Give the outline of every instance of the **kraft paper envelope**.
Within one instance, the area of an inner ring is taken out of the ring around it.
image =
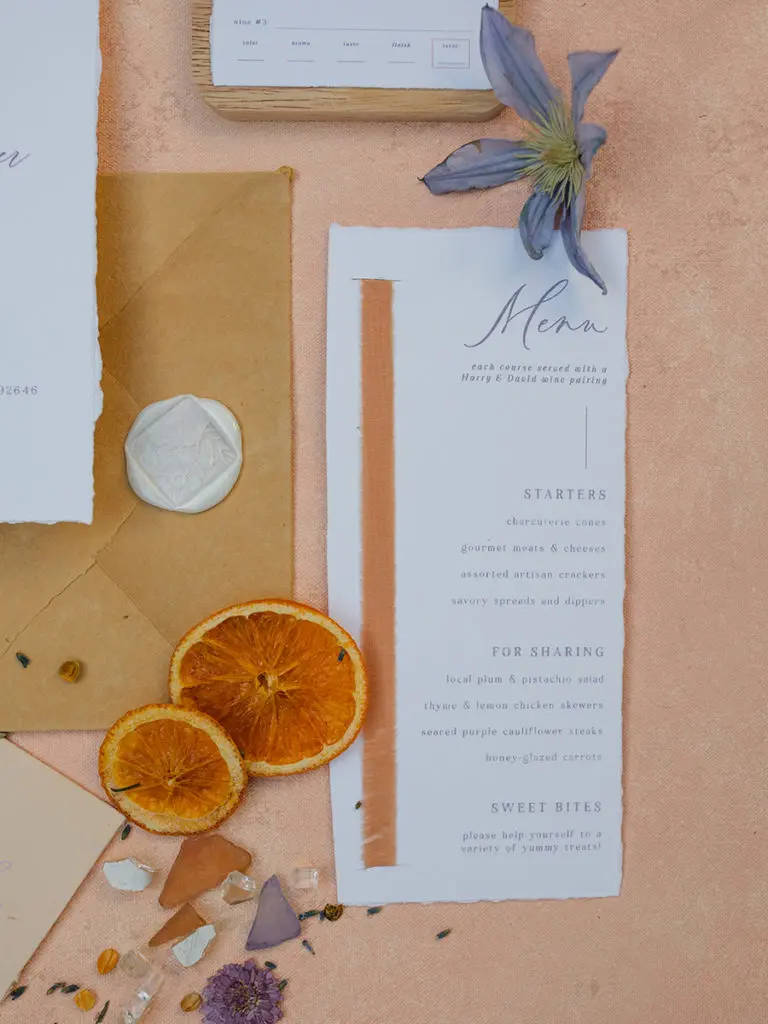
[[[3,823],[0,833],[0,1000],[40,944],[123,822],[123,816],[109,805],[6,740],[0,740],[0,817]]]
[[[104,362],[104,409],[96,434],[96,505],[93,525],[0,525],[0,730],[102,729],[132,707],[168,699],[167,676],[172,647],[189,628],[222,606],[261,597],[289,597],[292,590],[292,504],[290,266],[291,183],[288,172],[256,174],[170,174],[102,176],[98,189],[100,339]],[[187,392],[227,404],[241,422],[245,459],[239,482],[222,504],[197,516],[165,511],[139,501],[127,483],[122,444],[135,416],[147,404]],[[66,660],[79,660],[84,668],[79,682],[68,685],[57,676],[58,667]],[[15,656],[20,651],[31,660],[25,669]]]

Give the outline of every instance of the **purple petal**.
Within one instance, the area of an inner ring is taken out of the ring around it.
[[[300,935],[301,928],[298,918],[283,894],[277,876],[272,876],[264,885],[261,891],[256,916],[246,943],[246,949],[250,951],[271,948]]]
[[[579,148],[581,161],[585,168],[587,180],[591,176],[593,159],[597,152],[604,144],[607,138],[607,131],[600,125],[588,123],[580,123],[576,130],[576,137]]]
[[[470,190],[490,188],[514,181],[523,176],[531,158],[531,153],[521,142],[502,139],[481,139],[462,146],[425,175],[423,181],[434,195]]]
[[[486,73],[499,100],[516,111],[525,120],[536,122],[539,117],[546,117],[552,104],[561,99],[561,93],[551,82],[536,52],[534,40],[530,32],[512,24],[497,10],[484,6],[482,13],[480,44],[481,54]]]
[[[561,204],[561,200],[544,192],[534,191],[524,205],[519,220],[519,230],[523,244],[529,256],[535,260],[540,259],[544,251],[549,245],[552,239],[556,214]]]
[[[576,200],[567,207],[564,213],[561,225],[561,234],[566,253],[574,269],[591,280],[600,288],[604,295],[608,292],[604,282],[587,257],[580,243],[581,226],[583,217],[586,186],[583,186]]]
[[[582,120],[587,99],[594,88],[599,82],[620,51],[615,50],[610,52],[604,52],[582,51],[569,54],[568,60],[572,83],[572,117],[574,125],[578,126]]]

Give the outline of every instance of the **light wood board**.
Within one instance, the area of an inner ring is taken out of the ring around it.
[[[193,0],[192,43],[193,77],[207,103],[223,117],[236,120],[273,120],[320,121],[343,120],[372,121],[482,121],[495,117],[503,109],[491,90],[420,90],[416,89],[253,87],[214,86],[212,82],[210,52],[210,19],[213,0]],[[515,0],[500,0],[499,7],[509,18],[512,14]]]

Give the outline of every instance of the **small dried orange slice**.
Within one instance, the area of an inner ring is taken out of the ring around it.
[[[117,721],[108,732],[100,749],[99,768],[102,785],[112,801],[128,819],[148,831],[171,835],[189,835],[207,831],[216,827],[237,808],[249,779],[237,746],[217,722],[199,711],[182,709],[172,705],[149,705],[130,712]]]
[[[175,704],[200,710],[214,717],[230,734],[243,755],[248,771],[257,777],[296,774],[324,765],[348,748],[360,731],[368,701],[367,677],[361,653],[351,636],[328,616],[305,605],[283,600],[267,600],[238,605],[218,612],[190,631],[180,642],[171,658],[170,693]]]

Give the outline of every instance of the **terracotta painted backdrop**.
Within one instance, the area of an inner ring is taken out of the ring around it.
[[[589,106],[588,116],[610,130],[590,194],[587,226],[626,226],[630,231],[629,546],[627,603],[625,880],[621,898],[597,901],[388,908],[376,918],[351,910],[341,921],[308,928],[316,957],[295,944],[275,952],[281,975],[289,978],[285,1017],[296,1024],[565,1024],[584,1021],[590,1024],[758,1024],[768,1019],[766,765],[766,626],[768,455],[766,440],[765,196],[768,17],[759,0],[521,0],[518,18],[536,33],[545,62],[565,82],[567,48],[623,49]],[[487,126],[233,124],[219,119],[200,102],[191,83],[188,5],[170,0],[104,0],[101,160],[107,170],[237,170],[295,167],[295,362],[297,594],[309,602],[325,603],[324,526],[324,277],[329,223],[440,226],[515,223],[527,189],[522,185],[461,198],[432,198],[416,178],[460,143],[483,133],[517,135],[514,114]],[[28,968],[28,995],[0,1009],[1,1024],[85,1020],[63,997],[37,995],[55,980],[95,982],[93,961],[107,945],[123,949],[155,927],[157,908],[150,896],[118,899],[94,872]],[[327,771],[301,779],[255,785],[227,831],[254,850],[259,877],[301,860],[319,865],[328,899],[334,888]],[[96,734],[17,736],[32,751],[96,791]],[[177,1000],[206,976],[203,968],[172,979],[151,1019],[163,1024],[182,1019]],[[136,835],[119,847],[160,866],[170,863],[177,843]],[[206,961],[212,968],[241,954],[242,917]],[[100,997],[120,1001],[114,975],[96,984]],[[439,944],[433,935],[446,926],[454,932]]]

